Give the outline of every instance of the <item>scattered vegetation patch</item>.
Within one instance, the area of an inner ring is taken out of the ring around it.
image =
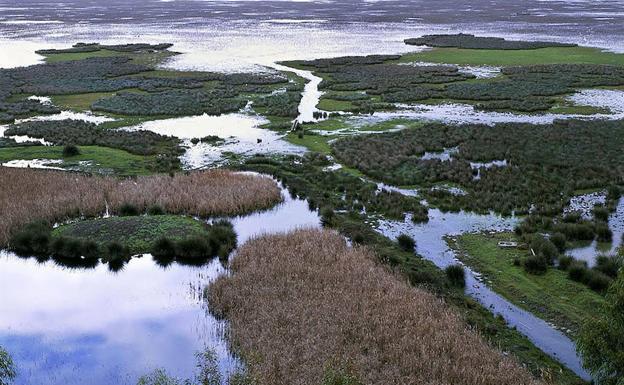
[[[604,301],[603,297],[581,284],[569,279],[565,271],[554,269],[545,269],[537,275],[532,271],[528,272],[523,267],[515,262],[534,258],[528,249],[528,245],[521,248],[499,248],[498,242],[511,240],[518,241],[513,235],[508,233],[498,234],[465,234],[458,237],[454,240],[449,239],[449,244],[457,250],[460,259],[487,278],[493,289],[518,306],[528,310],[542,318],[550,321],[571,335],[576,336],[585,317],[595,311]]]
[[[405,43],[409,45],[436,47],[449,47],[469,49],[486,49],[509,50],[525,50],[552,47],[576,47],[576,44],[571,44],[554,42],[534,41],[517,41],[507,40],[503,38],[491,37],[479,37],[474,35],[461,33],[459,34],[449,34],[427,35],[417,38],[406,39]]]
[[[624,143],[624,123],[620,121],[558,121],[550,125],[513,124],[448,126],[440,124],[428,124],[392,133],[344,138],[333,143],[333,151],[341,162],[377,179],[396,185],[430,185],[443,182],[459,185],[467,191],[467,195],[436,193],[426,195],[430,202],[446,210],[466,209],[479,212],[493,210],[505,214],[525,214],[533,207],[533,213],[548,215],[560,213],[576,190],[606,186],[623,182],[620,170],[624,165],[624,157],[619,150]],[[452,161],[442,161],[438,159],[421,159],[425,151],[438,152],[454,147],[459,148]],[[507,165],[482,167],[476,179],[472,162],[485,163],[503,159]],[[563,227],[560,231],[567,235]]]

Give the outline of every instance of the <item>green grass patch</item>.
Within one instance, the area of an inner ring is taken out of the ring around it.
[[[604,51],[598,48],[584,47],[552,47],[532,50],[488,50],[482,49],[436,48],[426,51],[406,54],[398,61],[403,63],[417,61],[466,65],[482,65],[507,66],[545,64],[595,64],[624,65],[624,55]]]
[[[122,52],[103,49],[98,51],[90,52],[64,53],[44,54],[46,63],[53,63],[65,61],[80,60],[95,57],[128,57],[132,59],[134,63],[151,66],[155,66],[162,63],[168,58],[177,54],[177,53],[169,51],[149,52]]]
[[[114,241],[127,246],[132,254],[145,253],[150,252],[153,244],[161,237],[166,237],[175,242],[195,236],[206,236],[208,232],[205,223],[189,217],[172,215],[158,215],[150,216],[141,216],[115,217],[87,220],[61,226],[53,230],[52,234],[53,238],[65,237],[86,239],[94,241],[103,246]]]
[[[304,135],[303,138],[300,138],[297,133],[290,132],[286,135],[285,139],[291,143],[298,145],[303,146],[314,152],[318,152],[327,155],[331,153],[331,149],[329,141],[333,138],[329,136],[319,135]]]
[[[569,279],[566,272],[551,267],[544,275],[535,275],[527,273],[522,266],[514,266],[514,259],[522,259],[528,255],[528,251],[520,249],[500,249],[496,243],[503,240],[516,240],[512,233],[498,233],[496,234],[465,234],[449,241],[452,247],[457,249],[459,258],[480,273],[490,281],[493,289],[516,305],[529,311],[544,319],[549,321],[566,330],[572,337],[576,336],[583,319],[597,309],[604,301],[603,297],[582,284]]]
[[[80,146],[80,155],[75,156],[68,158],[63,157],[63,146],[27,146],[25,147],[18,147],[0,148],[0,163],[16,160],[51,159],[65,159],[62,164],[53,166],[89,172],[108,174],[114,173],[120,175],[144,175],[153,173],[150,169],[155,160],[155,156],[143,156],[131,154],[125,151],[106,147],[94,146]],[[88,164],[80,162],[89,162]]]
[[[327,111],[349,111],[354,109],[357,107],[350,101],[342,101],[333,99],[325,98],[321,98],[317,107],[322,110]]]

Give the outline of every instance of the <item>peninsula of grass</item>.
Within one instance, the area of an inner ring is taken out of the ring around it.
[[[161,238],[167,238],[174,242],[193,237],[209,236],[209,229],[205,223],[192,217],[171,215],[142,215],[138,216],[123,216],[86,220],[60,226],[54,229],[51,238],[56,239],[61,237],[76,238],[94,241],[103,247],[112,241],[116,241],[126,246],[131,254],[146,253],[150,251],[155,242]]]
[[[459,258],[476,271],[482,274],[494,291],[500,294],[516,305],[552,323],[571,336],[575,337],[584,318],[597,309],[604,301],[602,296],[581,283],[571,280],[566,272],[554,268],[548,269],[546,273],[540,275],[530,274],[521,266],[514,265],[514,260],[525,258],[529,251],[517,248],[502,249],[498,247],[498,241],[516,240],[514,235],[510,233],[497,233],[495,234],[465,234],[453,239],[449,238],[450,245],[458,251]]]
[[[434,48],[425,51],[405,54],[397,62],[402,63],[421,62],[465,65],[515,66],[522,65],[557,64],[599,64],[624,66],[624,55],[605,51],[598,48],[588,47],[549,47],[540,49],[520,50],[475,49],[453,48]]]
[[[14,147],[0,148],[0,164],[14,160],[32,160],[36,159],[65,160],[60,164],[56,164],[53,166],[72,170],[103,174],[113,174],[123,176],[148,175],[152,173],[156,165],[156,156],[145,156],[132,154],[127,151],[105,147],[95,146],[79,146],[80,154],[67,159],[63,155],[63,146],[24,146],[22,147]]]

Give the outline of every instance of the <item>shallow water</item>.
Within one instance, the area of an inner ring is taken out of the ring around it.
[[[188,378],[195,372],[195,352],[210,348],[216,352],[221,372],[226,373],[238,365],[238,361],[231,355],[223,338],[224,323],[209,315],[202,295],[204,288],[209,282],[225,272],[219,261],[215,260],[203,267],[192,267],[173,264],[166,268],[159,267],[149,255],[133,259],[118,273],[111,273],[105,264],[92,269],[70,269],[58,266],[51,262],[39,263],[34,259],[22,259],[3,251],[0,255],[0,315],[0,344],[11,352],[19,370],[15,385],[118,385],[135,385],[139,376],[163,367],[174,376]],[[254,236],[266,233],[283,232],[303,227],[320,227],[320,220],[317,213],[309,210],[306,201],[293,199],[284,192],[285,201],[271,210],[231,219],[241,244]]]
[[[186,169],[196,169],[212,166],[223,161],[226,153],[233,153],[241,155],[266,154],[303,154],[306,149],[286,142],[281,135],[273,131],[260,128],[260,124],[269,123],[265,118],[250,113],[241,112],[239,113],[225,114],[218,116],[202,115],[145,122],[139,125],[124,129],[131,130],[148,130],[163,135],[176,137],[182,139],[186,148],[185,152],[181,157],[182,163]],[[191,139],[196,138],[200,139],[207,136],[217,136],[225,141],[221,144],[200,143],[192,144]]]
[[[407,217],[405,221],[392,221],[386,220],[380,221],[378,228],[379,232],[393,239],[404,232],[414,238],[417,244],[416,251],[425,258],[431,261],[439,267],[444,268],[452,264],[459,263],[453,250],[449,248],[443,237],[450,235],[457,235],[468,232],[495,231],[511,231],[518,222],[518,218],[506,218],[493,215],[481,215],[470,213],[443,213],[437,209],[429,209],[429,222],[424,224],[416,224],[411,221],[411,217]],[[499,314],[503,316],[510,326],[515,327],[538,347],[584,378],[588,378],[588,374],[582,369],[579,358],[576,354],[574,343],[561,332],[555,329],[546,322],[512,304],[493,291],[480,281],[478,274],[466,267],[466,293],[474,298],[495,314]]]
[[[586,261],[590,267],[594,266],[596,261],[596,257],[600,255],[616,255],[619,248],[622,244],[624,233],[624,199],[621,198],[618,203],[615,212],[610,214],[608,222],[610,228],[613,234],[612,242],[605,243],[601,243],[594,241],[587,245],[587,246],[566,250],[566,254],[580,260]]]

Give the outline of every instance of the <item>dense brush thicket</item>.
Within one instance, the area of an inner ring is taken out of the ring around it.
[[[143,155],[169,154],[177,156],[182,149],[178,148],[179,140],[173,137],[167,137],[147,130],[132,131],[108,129],[86,121],[68,119],[57,121],[31,121],[12,126],[5,131],[6,135],[24,135],[36,138],[40,138],[55,145],[95,145],[121,149],[134,154]]]
[[[365,211],[369,214],[381,214],[394,219],[404,219],[406,214],[411,214],[414,222],[426,222],[428,218],[428,209],[420,203],[420,198],[405,196],[396,192],[378,189],[377,185],[345,172],[327,172],[322,169],[322,165],[330,165],[324,155],[311,153],[305,156],[303,163],[294,157],[286,161],[278,163],[270,158],[262,157],[257,157],[247,160],[245,168],[273,175],[287,186],[291,194],[307,198],[311,207],[320,209],[327,208],[338,211],[344,210],[358,212]]]
[[[182,116],[203,114],[218,115],[225,113],[238,111],[246,105],[246,100],[231,99],[238,94],[232,90],[215,90],[209,91],[187,90],[173,90],[163,92],[144,94],[121,92],[109,98],[99,100],[92,104],[92,110],[127,115],[139,115],[146,116],[163,115]]]
[[[578,45],[565,43],[540,41],[517,41],[507,40],[503,38],[491,37],[480,37],[470,34],[461,34],[441,34],[425,35],[419,38],[414,38],[406,39],[404,42],[409,45],[436,47],[458,48],[471,49],[487,49],[510,50],[518,50],[535,49],[551,47],[573,47]]]
[[[298,116],[298,112],[299,104],[302,98],[302,95],[300,91],[277,93],[263,97],[254,103],[254,107],[266,108],[265,115],[285,117],[290,117],[294,118]]]
[[[534,205],[537,212],[558,213],[571,196],[574,190],[606,186],[621,183],[624,172],[624,156],[621,151],[624,141],[624,121],[558,121],[551,125],[501,124],[494,126],[476,125],[449,126],[438,124],[429,124],[400,132],[343,139],[332,144],[335,154],[344,163],[378,179],[397,185],[429,185],[436,182],[450,182],[460,184],[470,193],[465,196],[447,194],[443,197],[438,194],[429,197],[444,208],[463,208],[478,211],[494,210],[508,214],[513,210],[526,213]],[[425,151],[440,151],[453,147],[459,147],[452,161],[445,162],[435,159],[421,160]],[[496,160],[506,160],[507,166],[480,167],[477,179],[471,162],[489,162]]]

